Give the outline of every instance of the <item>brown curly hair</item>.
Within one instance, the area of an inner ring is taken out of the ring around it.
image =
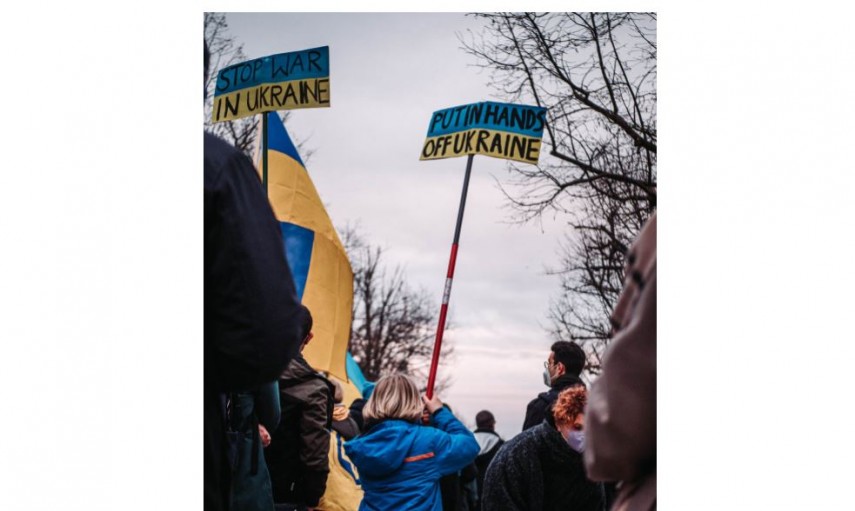
[[[553,416],[556,424],[574,422],[578,415],[584,413],[585,406],[587,401],[587,391],[585,387],[581,385],[577,385],[566,389],[561,392],[558,397],[552,408]]]

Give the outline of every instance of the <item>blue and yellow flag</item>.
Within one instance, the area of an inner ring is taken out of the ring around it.
[[[268,119],[268,196],[276,218],[279,222],[284,241],[286,254],[299,299],[312,312],[314,338],[302,353],[315,370],[327,372],[347,382],[347,374],[345,361],[349,339],[353,296],[353,273],[343,245],[296,149],[276,112],[268,112]]]
[[[345,452],[343,447],[344,439],[334,428],[330,437],[330,447],[328,455],[329,470],[325,491],[317,508],[327,511],[357,511],[363,498],[363,492],[357,469]],[[357,363],[348,351],[346,358],[347,373],[349,381],[343,382],[334,377],[330,379],[342,384],[343,396],[342,404],[348,409],[356,398],[368,398],[374,384],[367,381]]]

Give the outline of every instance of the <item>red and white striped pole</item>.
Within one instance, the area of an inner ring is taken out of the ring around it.
[[[428,399],[432,398],[433,394],[442,341],[446,320],[448,306],[457,254],[460,234],[472,164],[474,155],[469,155],[467,163],[457,220],[451,251],[447,274],[440,312],[439,321],[437,329],[426,392]]]

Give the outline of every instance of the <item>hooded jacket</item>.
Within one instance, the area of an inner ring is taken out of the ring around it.
[[[484,479],[489,466],[492,461],[504,443],[500,436],[493,430],[480,428],[475,431],[474,435],[480,447],[480,451],[475,461],[476,467],[478,471],[477,476],[477,484],[478,500],[480,501],[483,493]]]
[[[473,435],[447,409],[443,408],[431,415],[431,425],[436,427],[428,427],[402,420],[385,420],[372,427],[365,433],[345,444],[345,451],[359,471],[364,493],[360,511],[403,510],[442,511],[442,504],[438,481],[442,476],[454,473],[471,463],[479,452],[479,447]]]
[[[281,412],[282,417],[278,427],[271,435],[271,442],[264,454],[269,468],[275,502],[301,504],[313,507],[317,505],[326,488],[326,483],[329,471],[328,455],[330,446],[330,430],[332,421],[333,395],[332,386],[326,378],[314,371],[301,354],[289,364],[279,379]]]
[[[536,398],[529,403],[527,409],[522,430],[524,431],[540,424],[550,413],[551,408],[557,399],[559,393],[566,388],[577,385],[586,385],[578,376],[570,374],[564,374],[552,382],[551,389],[547,392],[540,393]]]

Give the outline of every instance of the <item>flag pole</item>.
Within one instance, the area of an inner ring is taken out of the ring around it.
[[[263,164],[262,181],[266,196],[267,195],[268,185],[268,117],[268,113],[262,113],[262,158]]]
[[[445,325],[458,248],[460,234],[465,206],[471,170],[474,155],[470,154],[468,157],[456,226],[452,245],[445,286],[442,301],[434,348],[433,351],[427,387],[426,394],[429,399],[433,397],[434,386]]]

